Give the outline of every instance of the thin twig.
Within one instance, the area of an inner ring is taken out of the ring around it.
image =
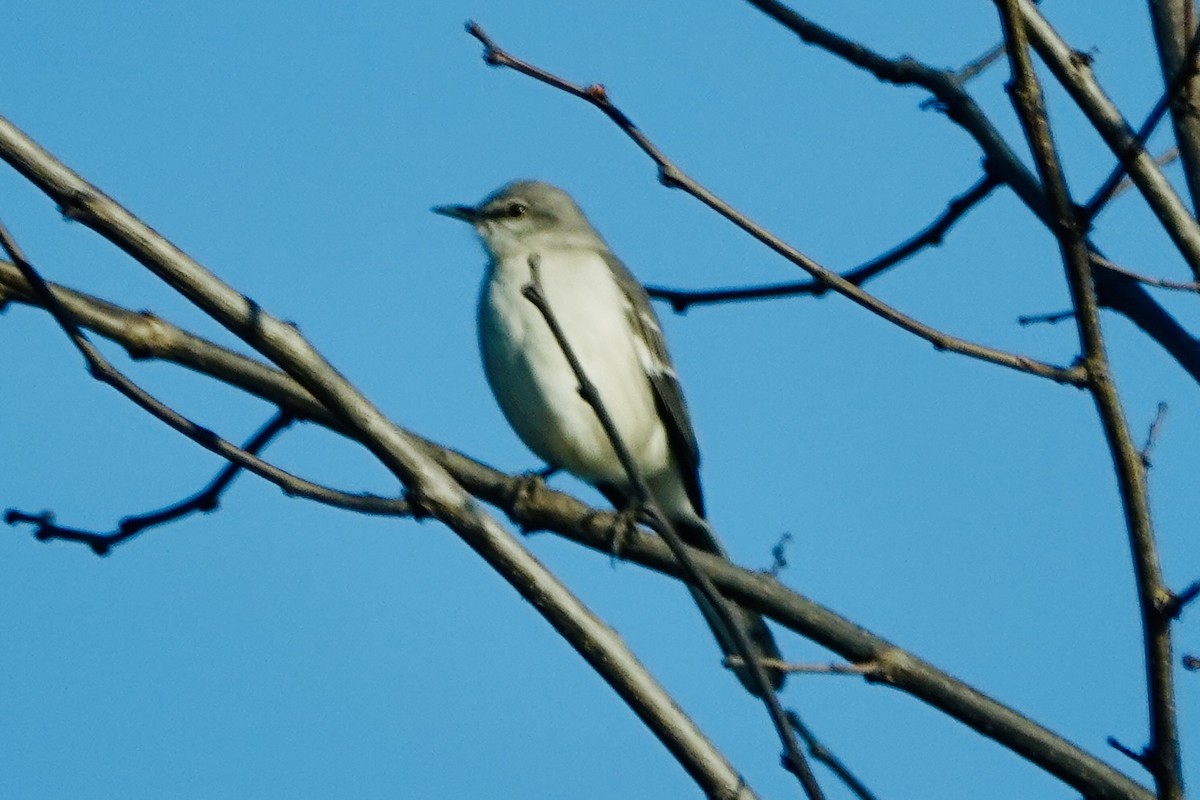
[[[1168,166],[1180,158],[1180,150],[1175,146],[1171,146],[1155,157],[1155,163],[1161,167]],[[1133,183],[1126,175],[1121,180],[1112,193],[1110,198],[1110,202],[1135,187]]]
[[[1136,751],[1120,742],[1115,736],[1107,736],[1106,743],[1115,750],[1149,771],[1151,767],[1149,760],[1148,750],[1144,748],[1140,751]]]
[[[210,513],[218,507],[220,497],[244,468],[239,464],[231,462],[225,466],[207,486],[189,497],[155,511],[121,518],[114,531],[106,533],[57,525],[52,512],[31,513],[9,508],[4,512],[4,521],[9,524],[26,523],[35,525],[34,537],[40,541],[60,540],[86,544],[96,555],[107,556],[114,547],[131,539],[148,529],[166,524],[195,512]],[[349,493],[328,489],[329,496],[321,502],[361,513],[389,516],[408,516],[414,513],[408,502],[402,499],[381,497],[369,494]],[[282,411],[275,415],[241,447],[247,454],[256,455],[279,433],[292,424],[295,418]]]
[[[53,513],[45,512],[36,515],[9,508],[3,518],[8,524],[23,522],[36,524],[34,535],[39,541],[62,540],[86,544],[98,555],[108,555],[113,547],[123,543],[152,527],[163,525],[195,512],[209,513],[217,508],[220,496],[242,470],[240,464],[228,463],[206,487],[186,499],[152,512],[122,518],[113,532],[103,533],[60,526],[54,523]],[[249,454],[258,455],[269,441],[291,424],[292,418],[283,411],[272,417],[242,448]]]
[[[1146,285],[1165,289],[1196,292],[1200,292],[1200,282],[1192,282],[1176,281],[1146,276],[1125,268],[1106,258],[1095,253],[1090,253],[1090,259],[1092,263]]]
[[[25,257],[4,226],[0,223],[0,246],[20,271],[34,294],[48,311],[84,358],[91,376],[113,388],[153,416],[206,449],[245,469],[277,485],[288,494],[302,497],[337,507],[362,510],[363,505],[378,507],[378,502],[389,500],[368,495],[349,494],[301,478],[268,463],[185,417],[155,398],[132,381],[105,359],[75,323],[73,317],[56,300],[45,281]],[[393,513],[399,512],[402,506],[395,506]]]
[[[689,586],[703,597],[714,608],[731,635],[776,728],[784,749],[783,764],[799,781],[809,800],[823,800],[824,796],[795,738],[764,667],[754,656],[753,647],[743,627],[736,622],[725,598],[716,590],[711,581],[696,567],[690,552],[651,492],[601,398],[567,339],[556,316],[546,300],[540,278],[539,255],[529,256],[530,281],[521,292],[541,313],[579,384],[579,394],[595,413],[626,475],[637,505],[653,530],[665,539],[682,567]]]
[[[1064,311],[1044,313],[1033,315],[1022,315],[1017,317],[1017,321],[1018,325],[1025,327],[1037,324],[1043,324],[1056,325],[1061,322],[1074,317],[1075,312],[1072,310],[1064,310]]]
[[[1192,36],[1184,66],[1169,84],[1137,131],[1133,142],[1129,143],[1119,159],[1117,164],[1084,206],[1081,214],[1086,221],[1093,220],[1116,194],[1126,178],[1130,162],[1144,147],[1171,105],[1178,97],[1197,69],[1196,57],[1200,52],[1200,29]],[[1178,156],[1178,148],[1173,148],[1175,155]],[[1156,163],[1162,163],[1161,159],[1156,159]]]
[[[284,408],[296,419],[315,422],[343,435],[349,435],[345,427],[329,411],[285,373],[256,359],[221,346],[210,340],[194,335],[147,311],[134,311],[85,293],[47,282],[47,286],[60,307],[69,314],[77,326],[87,329],[119,345],[133,360],[159,360],[175,364],[214,378]],[[16,302],[45,310],[45,306],[16,266],[0,259],[0,293]]]
[[[913,236],[885,252],[840,275],[846,282],[859,286],[928,247],[940,245],[949,229],[973,208],[987,198],[1001,181],[986,173],[964,193],[952,199],[934,221]],[[681,313],[696,305],[808,295],[819,297],[829,292],[830,286],[821,280],[806,280],[747,287],[694,291],[652,286],[645,287],[651,297],[669,302],[675,312]]]
[[[1050,130],[1040,88],[1027,48],[1028,43],[1022,10],[1028,0],[995,0],[1002,20],[1012,73],[1008,89],[1037,166],[1055,224],[1050,227],[1058,242],[1071,295],[1089,391],[1092,395],[1115,469],[1132,557],[1143,629],[1143,643],[1151,732],[1146,762],[1162,800],[1180,800],[1184,794],[1175,701],[1170,620],[1163,612],[1168,593],[1163,582],[1147,495],[1145,466],[1133,441],[1110,368],[1099,319],[1099,307],[1081,221],[1077,218]]]
[[[1065,43],[1030,0],[1017,0],[1016,4],[1027,39],[1097,132],[1118,160],[1124,163],[1134,184],[1196,277],[1200,280],[1200,224],[1145,148],[1117,107],[1103,91],[1092,72],[1090,64]],[[1086,230],[1089,218],[1080,220]]]
[[[879,665],[872,663],[814,663],[810,664],[790,662],[774,658],[763,658],[759,661],[771,669],[790,674],[821,674],[855,676],[861,677],[875,675],[879,670]],[[728,656],[725,660],[726,666],[733,667],[740,667],[746,662],[739,656]]]
[[[789,723],[803,741],[813,759],[826,765],[859,800],[876,800],[876,797],[831,750],[821,742],[803,722],[794,710],[789,710],[787,714]]]
[[[1148,429],[1146,439],[1140,451],[1140,457],[1143,463],[1148,469],[1151,465],[1151,455],[1165,422],[1168,409],[1167,403],[1160,401],[1157,406],[1156,414]]]
[[[1106,95],[1092,73],[1086,59],[1079,58],[1043,17],[1031,0],[1017,0],[1014,7],[1021,16],[1024,34],[1058,81],[1063,86],[1116,157],[1125,164],[1129,174],[1148,205],[1196,277],[1200,280],[1200,226],[1185,203],[1145,149],[1116,106]],[[1090,217],[1079,220],[1086,230]]]
[[[789,673],[798,674],[825,674],[855,676],[867,676],[875,674],[879,669],[879,665],[870,662],[861,664],[851,663],[806,664],[794,663],[786,663],[780,668]]]
[[[962,86],[985,71],[1003,57],[1005,53],[1003,43],[999,43],[983,53],[963,66],[953,71],[952,75],[956,83]],[[920,110],[938,109],[939,105],[939,100],[933,96],[922,101],[919,105]]]
[[[960,84],[964,84],[981,74],[988,68],[1004,57],[1004,48],[1003,43],[999,43],[954,72],[955,77]]]
[[[794,536],[789,532],[784,531],[780,536],[779,539],[771,549],[772,559],[771,566],[766,570],[767,574],[777,578],[788,567],[787,552],[787,548]]]
[[[1172,593],[1164,607],[1163,613],[1171,619],[1179,619],[1186,607],[1200,596],[1200,580],[1196,580],[1180,592]]]
[[[931,343],[936,349],[950,351],[1073,386],[1081,386],[1084,379],[1083,371],[1075,367],[1059,367],[1021,355],[986,346],[948,335],[898,311],[808,257],[769,232],[689,177],[660,151],[623,111],[613,104],[603,86],[599,84],[584,86],[577,85],[515,57],[498,47],[480,26],[472,22],[467,24],[467,31],[484,45],[484,61],[490,65],[510,68],[585,101],[599,109],[657,165],[660,182],[668,187],[682,189],[771,249],[831,288],[864,308],[897,326]]]

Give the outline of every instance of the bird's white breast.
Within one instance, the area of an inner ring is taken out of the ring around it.
[[[542,459],[592,483],[626,484],[625,476],[593,410],[580,398],[575,376],[541,313],[521,292],[530,281],[529,252],[511,252],[491,263],[481,291],[479,314],[480,345],[487,377],[502,411],[523,442]],[[573,248],[539,252],[539,275],[548,304],[591,382],[595,384],[625,443],[648,479],[670,468],[669,447],[629,320],[627,299],[615,281],[607,264],[594,249]]]

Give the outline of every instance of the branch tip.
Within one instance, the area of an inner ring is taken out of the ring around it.
[[[473,20],[469,20],[465,25],[466,32],[481,43],[484,48],[483,59],[489,66],[499,66],[503,64],[502,53],[496,46],[480,25]]]
[[[1168,619],[1178,620],[1187,606],[1200,596],[1200,580],[1196,580],[1179,593],[1170,593],[1169,597],[1162,609],[1163,616]]]
[[[1147,770],[1151,769],[1152,756],[1149,748],[1144,748],[1140,751],[1135,751],[1122,743],[1113,736],[1109,736],[1106,740],[1107,744],[1111,747],[1132,760]]]

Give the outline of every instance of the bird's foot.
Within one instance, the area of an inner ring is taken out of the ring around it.
[[[630,539],[637,534],[638,524],[643,521],[643,514],[640,506],[630,505],[615,513],[613,522],[610,528],[609,553],[614,564],[621,556],[621,550]]]
[[[508,514],[511,520],[517,524],[522,533],[527,535],[544,529],[536,523],[538,502],[537,498],[546,490],[545,479],[557,471],[557,467],[547,467],[541,470],[523,473],[515,477],[507,496],[508,506]]]

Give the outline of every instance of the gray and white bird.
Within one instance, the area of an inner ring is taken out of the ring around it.
[[[706,521],[698,470],[699,450],[686,405],[656,314],[643,287],[612,252],[567,192],[543,182],[524,180],[505,185],[476,206],[452,205],[435,207],[434,212],[471,223],[489,256],[478,305],[478,334],[486,376],[502,412],[523,442],[541,459],[597,487],[618,509],[626,508],[632,495],[624,470],[595,412],[580,396],[575,375],[542,314],[521,292],[531,280],[530,259],[536,257],[543,294],[588,379],[594,384],[623,441],[659,505],[687,544],[723,556],[727,555]],[[742,626],[760,658],[781,656],[761,616],[731,605],[737,623]],[[702,611],[725,655],[738,655],[732,636],[707,602],[696,593]],[[758,694],[744,667],[734,671],[747,689]],[[782,685],[783,672],[768,668],[772,684]]]

